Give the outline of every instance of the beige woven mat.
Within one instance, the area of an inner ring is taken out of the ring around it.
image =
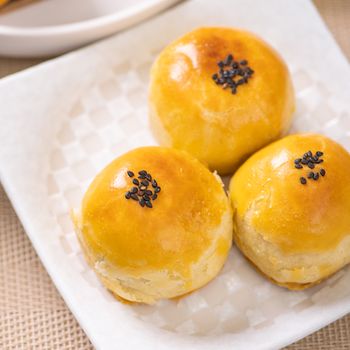
[[[40,349],[84,350],[93,348],[88,339],[68,309],[52,283],[31,245],[1,186],[0,188],[0,349]],[[350,350],[350,315],[342,319],[296,343],[286,348],[290,350]],[[346,55],[350,59],[350,0],[315,0],[317,7]],[[17,71],[42,61],[41,59],[31,60],[8,59],[2,58],[0,62],[0,77]]]

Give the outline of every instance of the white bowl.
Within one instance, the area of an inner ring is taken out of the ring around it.
[[[135,24],[163,10],[180,0],[62,0],[42,0],[0,15],[0,56],[35,57],[56,55],[73,49],[104,37]]]

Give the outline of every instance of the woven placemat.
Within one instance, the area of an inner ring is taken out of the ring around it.
[[[38,258],[17,217],[3,190],[0,186],[0,330],[0,349],[41,349],[78,350],[93,349],[91,344],[60,296]],[[350,350],[350,314],[340,320],[292,345],[285,349],[291,350]],[[316,5],[345,54],[350,58],[350,0],[315,0]],[[0,58],[0,77],[7,75],[43,61],[39,59],[27,60]]]
[[[2,187],[0,187],[0,309],[0,349],[92,349],[90,342],[66,306],[37,256],[18,219]]]

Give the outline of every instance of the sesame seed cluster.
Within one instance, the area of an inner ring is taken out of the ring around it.
[[[233,55],[229,54],[225,59],[217,63],[219,70],[218,72],[212,75],[212,78],[217,85],[221,85],[223,89],[229,88],[232,94],[237,94],[237,88],[241,85],[247,84],[249,80],[253,75],[255,71],[248,66],[248,61],[244,59],[239,61],[234,59]]]
[[[300,158],[295,159],[294,162],[295,168],[300,170],[304,168],[304,166],[306,166],[310,169],[311,169],[315,171],[310,171],[307,176],[308,179],[311,180],[317,181],[320,177],[320,176],[324,177],[326,174],[325,168],[321,168],[318,173],[318,171],[314,170],[317,165],[318,165],[324,162],[324,159],[320,158],[325,154],[323,152],[319,151],[318,151],[314,154],[310,151],[308,151]],[[301,184],[306,185],[307,183],[307,179],[303,176],[299,179]]]
[[[127,174],[132,180],[133,187],[125,194],[125,198],[134,200],[138,202],[141,207],[145,207],[152,208],[153,206],[152,202],[156,200],[161,189],[156,180],[152,178],[152,177],[146,170],[142,170],[138,172],[138,176],[136,179],[134,172],[128,169]]]

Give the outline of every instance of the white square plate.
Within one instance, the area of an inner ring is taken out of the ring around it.
[[[34,246],[48,271],[68,305],[95,346],[100,349],[237,349],[275,349],[294,341],[340,317],[350,311],[350,268],[344,269],[322,284],[306,291],[291,292],[273,285],[256,273],[234,248],[221,274],[206,287],[178,301],[163,301],[154,306],[130,306],[119,303],[103,288],[82,257],[69,217],[69,210],[79,204],[82,193],[97,171],[118,155],[133,147],[154,143],[147,125],[147,89],[149,68],[156,54],[169,42],[180,35],[200,25],[221,25],[243,27],[261,35],[283,55],[291,70],[297,94],[297,110],[292,131],[314,131],[329,135],[350,150],[350,118],[348,105],[350,98],[350,69],[345,59],[310,2],[303,0],[268,1],[242,0],[227,0],[217,1],[204,0],[186,2],[155,18],[107,40],[4,79],[0,83],[0,145],[1,180]]]

